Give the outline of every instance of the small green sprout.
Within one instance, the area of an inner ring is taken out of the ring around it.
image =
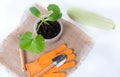
[[[30,8],[30,12],[35,16],[39,18],[41,21],[37,28],[37,32],[39,28],[40,28],[41,24],[46,22],[47,21],[53,21],[51,22],[56,21],[62,17],[62,14],[59,7],[58,6],[54,4],[50,4],[50,6],[49,4],[47,8],[48,12],[48,13],[44,15],[41,15],[41,13],[36,7],[32,7]]]
[[[32,33],[30,32],[25,32],[21,37],[19,43],[20,48],[23,50],[24,50],[37,54],[43,51],[45,47],[45,41],[42,35],[40,34],[39,34],[34,37],[32,37]],[[51,21],[52,22],[56,21],[62,17],[62,12],[61,14],[60,10],[58,6],[54,4],[50,4],[49,6],[48,4],[47,10],[48,8],[48,13],[44,15],[41,15],[41,12],[35,7],[30,7],[30,12],[35,16],[39,18],[40,20],[41,21],[36,30],[38,31],[42,23],[48,23],[45,21]]]

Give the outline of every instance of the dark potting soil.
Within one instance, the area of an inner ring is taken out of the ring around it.
[[[58,35],[61,29],[60,25],[56,20],[55,22],[47,21],[47,23],[42,23],[42,24],[39,29],[38,28],[37,34],[41,34],[45,39],[49,39],[53,38]],[[40,24],[40,23],[41,22],[37,23]]]

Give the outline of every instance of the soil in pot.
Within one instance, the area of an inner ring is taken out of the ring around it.
[[[61,29],[60,25],[57,21],[51,22],[52,21],[48,21],[44,23],[42,23],[42,24],[39,29],[38,28],[37,34],[41,34],[45,39],[49,39],[53,38],[59,34]],[[37,23],[39,24],[37,25],[39,25],[41,21]]]

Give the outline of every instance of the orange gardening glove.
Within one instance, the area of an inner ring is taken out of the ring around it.
[[[61,72],[62,70],[75,66],[75,61],[71,61],[75,59],[75,55],[72,53],[72,49],[68,49],[64,51],[63,51],[66,47],[66,45],[64,44],[62,45],[58,47],[52,51],[49,52],[42,55],[35,61],[31,63],[27,64],[26,65],[27,70],[29,75],[29,77],[32,77],[39,73],[39,72],[52,63],[52,59],[57,56],[61,54],[66,54],[67,55],[67,59],[66,63],[61,66],[58,68],[54,67],[52,68],[41,77],[66,77],[65,74],[66,73]]]

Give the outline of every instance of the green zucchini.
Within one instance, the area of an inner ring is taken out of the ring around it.
[[[68,8],[67,12],[68,16],[74,20],[75,21],[76,21],[81,24],[92,26],[99,28],[110,30],[113,29],[111,30],[115,29],[115,25],[113,21],[110,19],[96,14],[89,11],[74,7],[72,8]]]

